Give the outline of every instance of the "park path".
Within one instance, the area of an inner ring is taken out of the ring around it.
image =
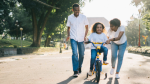
[[[72,55],[71,51],[65,52],[64,52],[61,54],[57,53],[53,54],[35,55],[21,55],[5,57],[1,57],[0,60],[0,84],[97,84],[92,81],[92,80],[94,77],[94,76],[87,78],[89,79],[84,79],[86,78],[86,74],[89,70],[90,60],[90,50],[88,49],[86,49],[84,59],[82,71],[82,74],[78,75],[80,76],[76,78],[72,77],[73,73],[72,68],[71,53]],[[111,68],[110,63],[111,62],[110,59],[111,59],[110,55],[110,51],[109,49],[108,59],[109,65],[105,66],[103,66],[103,72],[101,76],[101,79],[99,84],[150,84],[150,57],[148,56],[139,55],[126,52],[125,53],[124,59],[120,74],[121,79],[115,79],[115,75],[110,75],[109,72]],[[108,77],[105,81],[104,78],[104,73],[108,73]]]

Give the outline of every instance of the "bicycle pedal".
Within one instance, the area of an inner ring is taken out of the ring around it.
[[[104,63],[103,63],[103,65],[109,65]]]

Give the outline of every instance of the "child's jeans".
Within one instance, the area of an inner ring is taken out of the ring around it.
[[[94,65],[97,54],[97,53],[96,49],[91,49],[91,59],[90,66],[90,70],[93,70],[93,65]],[[103,57],[103,61],[106,61],[107,60],[107,56],[108,50],[106,47],[102,46],[101,47],[101,48],[99,52],[102,53],[103,51],[104,56]]]

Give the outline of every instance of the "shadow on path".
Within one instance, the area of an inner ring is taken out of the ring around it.
[[[82,84],[98,84],[95,82],[95,78],[93,79],[91,79],[90,81],[86,81]]]
[[[78,77],[76,77],[70,76],[69,78],[61,82],[57,83],[58,84],[67,84],[73,79]]]
[[[109,82],[108,80],[107,84],[112,84],[112,78],[113,80],[112,76],[110,79],[109,77]],[[114,84],[119,84],[118,79],[115,78],[115,80]]]

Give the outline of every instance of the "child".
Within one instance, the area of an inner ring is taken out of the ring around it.
[[[90,37],[89,35],[88,40],[92,41],[93,42],[106,42],[108,40],[106,35],[103,33],[106,33],[105,27],[102,23],[98,22],[94,24],[91,30],[92,34],[90,34]],[[92,75],[93,66],[97,55],[97,53],[96,49],[92,44],[91,49],[91,59],[90,66],[90,70],[88,74],[91,75]],[[109,64],[105,61],[107,61],[107,57],[108,49],[106,47],[102,46],[100,45],[102,44],[95,44],[95,46],[101,46],[100,53],[103,52],[104,52],[103,63],[105,64]]]

